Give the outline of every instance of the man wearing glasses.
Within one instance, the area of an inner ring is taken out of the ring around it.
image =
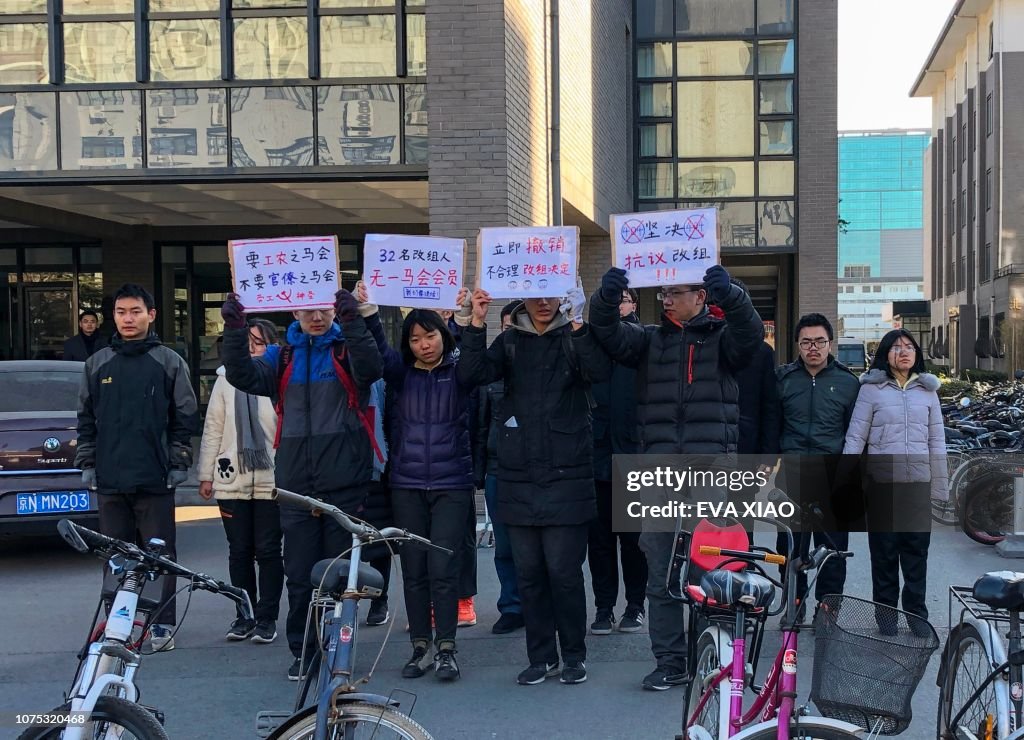
[[[777,369],[781,424],[780,437],[780,450],[783,455],[801,455],[797,479],[805,482],[809,490],[819,490],[827,475],[833,474],[844,446],[846,434],[860,387],[857,377],[830,354],[834,335],[832,325],[823,314],[813,313],[801,317],[796,326],[798,359]],[[821,569],[815,587],[815,596],[818,600],[826,594],[842,594],[845,586],[846,560],[832,557]],[[841,550],[848,550],[848,532],[814,532],[814,546],[823,544]],[[811,532],[794,532],[797,552],[805,555],[809,552]],[[798,583],[798,593],[806,589],[806,574],[801,571]],[[778,543],[781,551],[789,544],[780,534]],[[806,611],[806,603],[800,605],[801,619]]]
[[[647,454],[682,454],[717,455],[737,452],[739,419],[738,390],[735,374],[748,363],[763,339],[764,325],[745,290],[731,284],[727,271],[717,264],[706,271],[703,284],[667,286],[657,295],[664,306],[659,325],[642,326],[619,321],[619,306],[628,282],[625,270],[613,267],[606,273],[592,303],[590,319],[594,335],[614,361],[638,369],[637,396],[638,453]],[[648,563],[647,595],[650,638],[657,668],[642,680],[643,689],[663,691],[687,681],[685,604],[670,597],[666,585],[674,539],[673,532],[642,532],[639,542]],[[708,301],[722,310],[710,312]]]

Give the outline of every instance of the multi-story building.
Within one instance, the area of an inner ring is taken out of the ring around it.
[[[931,141],[925,156],[924,226],[925,232],[925,293],[931,304],[931,333],[928,353],[934,361],[957,370],[968,368],[1007,370],[1024,367],[1024,342],[1012,338],[1024,336],[1024,213],[1018,205],[1024,189],[1024,172],[1018,164],[1024,151],[1024,94],[1024,6],[1014,0],[957,0],[910,92],[912,96],[932,99]]]
[[[159,299],[159,334],[186,356],[204,396],[215,372],[220,303],[230,286],[227,239],[328,233],[339,235],[346,285],[360,272],[363,236],[373,232],[445,235],[474,240],[479,226],[550,224],[561,215],[582,230],[581,275],[589,291],[610,263],[608,219],[612,213],[711,202],[722,208],[724,260],[752,285],[762,310],[784,326],[799,308],[835,309],[835,160],[836,0],[677,0],[256,0],[3,0],[0,14],[0,357],[54,357],[80,309],[94,306],[126,279],[150,285]],[[559,63],[553,66],[552,6],[557,6]],[[560,87],[558,127],[553,125],[553,70]],[[560,188],[551,187],[557,163]]]
[[[839,138],[839,183],[840,215],[844,222],[839,234],[838,295],[838,324],[842,334],[873,344],[892,328],[892,302],[923,299],[923,225],[922,221],[923,153],[930,139],[928,132],[906,131],[866,131],[862,132],[841,132]]]

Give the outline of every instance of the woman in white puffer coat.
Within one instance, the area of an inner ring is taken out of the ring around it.
[[[943,420],[938,396],[939,380],[926,372],[920,347],[912,334],[900,328],[886,334],[880,342],[870,369],[860,377],[861,386],[846,437],[843,455],[859,455],[867,451],[866,469],[871,503],[892,512],[892,521],[875,528],[898,528],[901,524],[916,531],[869,531],[874,601],[896,607],[900,596],[899,575],[903,572],[902,609],[927,620],[926,593],[927,558],[930,541],[930,498],[948,499]],[[891,621],[878,624],[883,633],[894,635],[898,626]],[[910,620],[910,627],[916,631],[924,627],[915,620]]]
[[[198,464],[201,496],[206,499],[216,497],[229,546],[229,571],[232,584],[247,591],[254,607],[254,620],[247,620],[238,615],[225,635],[228,640],[251,640],[255,643],[268,643],[274,641],[284,578],[281,544],[282,538],[279,507],[272,497],[275,484],[274,455],[277,415],[270,398],[247,395],[229,384],[221,367],[211,395],[207,411]],[[268,345],[277,343],[277,331],[270,321],[251,319],[249,323],[249,350],[253,357],[263,355]]]

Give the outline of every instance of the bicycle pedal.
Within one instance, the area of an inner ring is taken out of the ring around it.
[[[262,711],[257,714],[256,725],[256,730],[257,738],[264,740],[270,737],[271,734],[288,719],[292,716],[292,713],[285,711]]]
[[[162,727],[165,723],[165,716],[163,712],[157,708],[140,704],[139,706],[154,716]]]

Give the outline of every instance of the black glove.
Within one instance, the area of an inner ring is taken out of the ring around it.
[[[629,285],[625,270],[617,267],[611,267],[602,278],[600,293],[602,299],[607,302],[617,306],[621,303],[622,297],[622,293],[627,290]]]
[[[180,468],[172,468],[169,472],[166,480],[167,488],[174,489],[186,481],[188,477],[188,471]]]
[[[246,327],[246,321],[244,309],[238,299],[238,293],[229,293],[227,300],[222,304],[221,313],[224,320],[225,328],[230,329],[242,329]]]
[[[731,285],[730,277],[725,268],[720,265],[714,265],[707,270],[704,279],[703,287],[707,293],[709,303],[716,305],[720,305],[721,301],[728,297]]]
[[[95,468],[86,468],[82,470],[82,480],[87,489],[93,491],[97,490],[97,478]]]
[[[359,305],[357,300],[351,292],[342,288],[336,293],[334,306],[336,317],[342,322],[346,323],[355,320],[359,315]]]

